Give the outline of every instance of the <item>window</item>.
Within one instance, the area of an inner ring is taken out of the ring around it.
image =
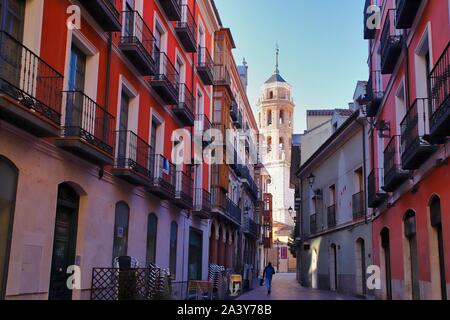
[[[274,99],[274,95],[273,91],[270,91],[269,94],[269,99]]]
[[[279,124],[282,125],[284,124],[284,111],[282,110],[280,110],[279,117]]]
[[[202,251],[203,245],[203,235],[201,231],[192,228],[190,230],[189,243],[189,247],[188,270],[188,276],[189,280],[202,280],[202,264],[203,258],[202,254],[203,250]]]
[[[0,156],[0,175],[1,179],[0,188],[0,300],[5,298],[6,281],[9,259],[9,252],[12,229],[14,210],[15,205],[18,175],[18,170],[10,161]]]
[[[127,255],[128,239],[129,217],[129,208],[127,204],[123,202],[116,203],[115,214],[114,241],[113,244],[113,260],[118,257],[125,256]]]
[[[152,213],[148,216],[147,233],[147,242],[146,263],[147,265],[156,263],[156,256],[157,234],[157,228],[158,220],[156,215]]]
[[[268,137],[267,140],[267,153],[271,153],[272,151],[272,137]]]
[[[0,0],[0,29],[3,30],[20,42],[22,42],[23,38],[23,34],[25,13],[25,0]]]
[[[120,110],[119,119],[118,150],[118,159],[121,159],[122,161],[127,158],[126,155],[127,147],[128,125],[130,98],[122,91]]]
[[[334,185],[330,186],[329,191],[329,206],[332,206],[336,204],[336,187],[337,186]]]
[[[176,277],[177,257],[177,246],[178,230],[178,226],[176,222],[172,222],[171,224],[170,239],[170,247],[169,266],[170,272],[174,280]]]
[[[269,110],[267,116],[267,124],[268,126],[272,125],[272,112],[273,111]]]

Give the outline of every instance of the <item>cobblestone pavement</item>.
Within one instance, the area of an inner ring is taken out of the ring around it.
[[[252,301],[263,300],[356,300],[360,299],[354,296],[338,294],[333,292],[317,290],[302,287],[297,281],[295,274],[276,274],[273,279],[272,288],[272,292],[270,296],[268,296],[266,288],[255,284],[255,289],[239,297],[237,300],[248,300]]]

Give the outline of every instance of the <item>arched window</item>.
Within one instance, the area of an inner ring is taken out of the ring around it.
[[[440,275],[437,282],[433,276],[432,280],[433,292],[436,287],[437,290],[437,283],[439,280],[440,291],[442,300],[447,300],[446,279],[445,267],[443,231],[442,224],[442,215],[441,202],[438,196],[434,195],[431,199],[429,203],[430,215],[431,226],[433,230],[431,236],[430,243],[431,263],[432,269],[431,271],[433,275]],[[437,267],[439,268],[437,271]]]
[[[0,300],[4,299],[6,287],[6,279],[9,260],[10,242],[12,230],[14,210],[15,205],[18,175],[18,170],[10,161],[0,156],[0,175],[1,179],[0,188]]]
[[[267,140],[267,153],[271,153],[272,149],[272,137],[268,137]]]
[[[271,91],[269,93],[269,99],[273,99],[274,97],[274,93],[275,92]]]
[[[405,263],[405,269],[409,272],[405,272],[405,277],[409,273],[410,275],[410,279],[405,279],[405,283],[411,283],[411,296],[413,300],[420,300],[420,287],[419,280],[418,259],[417,242],[416,231],[416,215],[413,210],[409,210],[405,215],[404,222],[404,228],[405,236],[408,241],[409,250],[409,258]],[[408,257],[406,254],[405,257]]]
[[[156,256],[157,234],[157,229],[158,219],[156,215],[152,213],[148,216],[147,233],[147,245],[146,260],[146,264],[148,265],[152,263],[156,263]]]
[[[115,213],[114,241],[113,242],[113,260],[118,257],[125,256],[127,255],[128,241],[129,216],[130,209],[128,205],[124,202],[120,202],[116,204]]]
[[[267,124],[268,126],[272,125],[272,112],[270,109],[267,114]]]
[[[279,115],[279,124],[282,125],[284,124],[284,110],[280,110]]]
[[[178,225],[175,221],[171,223],[170,240],[170,249],[169,264],[169,268],[170,272],[174,280],[176,277],[177,255],[177,249],[178,229]]]
[[[284,138],[280,138],[279,141],[279,148],[282,153],[285,149],[285,147]]]
[[[384,269],[384,274],[385,288],[384,292],[386,300],[392,300],[392,296],[391,267],[390,244],[389,228],[385,228],[380,232],[382,251],[382,259],[381,264]]]

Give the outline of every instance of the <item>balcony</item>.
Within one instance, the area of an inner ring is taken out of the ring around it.
[[[61,92],[63,84],[63,76],[36,55],[7,33],[0,31],[0,118],[1,118],[39,137],[56,137],[60,135],[61,131],[60,127],[61,121],[61,105],[62,103]]]
[[[205,148],[212,142],[205,139],[204,140],[204,133],[210,130],[212,126],[212,125],[207,115],[203,114],[196,114],[195,117],[194,132],[196,137],[201,137],[203,148]]]
[[[134,133],[130,131],[119,131],[115,134],[118,140],[118,148],[116,160],[112,172],[113,175],[122,179],[136,186],[143,186],[148,187],[150,185],[152,174],[152,167],[150,164],[150,156],[152,153],[152,148],[143,140]]]
[[[234,125],[236,129],[242,129],[243,127],[243,115],[241,110],[239,108],[237,111],[237,115],[236,120],[233,120],[233,125]]]
[[[140,15],[137,11],[125,11],[123,14],[125,24],[124,25],[120,42],[119,47],[127,58],[135,67],[142,76],[147,76],[154,75],[157,71],[157,63],[156,59],[158,50],[155,45],[155,39],[152,33]]]
[[[429,140],[429,127],[428,110],[431,103],[431,99],[416,99],[408,111],[401,124],[402,163],[403,169],[408,170],[414,170],[419,168],[438,148],[437,146],[431,144],[426,140]]]
[[[231,79],[230,74],[227,67],[224,65],[215,65],[214,68],[214,86],[224,86],[227,90],[230,96],[234,96],[231,88]]]
[[[211,211],[212,207],[211,202],[211,194],[207,191],[203,189],[199,188],[196,188],[194,192],[194,201],[193,214],[197,217],[201,219],[210,219],[211,217]]]
[[[368,13],[368,10],[371,5],[371,0],[366,0],[364,8],[363,18],[364,18],[363,24],[364,26],[364,39],[368,40],[372,40],[375,38],[376,30],[377,29],[372,26],[370,26],[368,22],[370,21],[371,13]]]
[[[80,0],[81,3],[98,24],[102,27],[104,31],[109,32],[121,32],[121,21],[120,16],[121,0]]]
[[[381,39],[381,74],[392,74],[396,66],[402,51],[403,40],[402,31],[397,29],[395,22],[396,17],[395,15],[396,13],[394,9],[389,9],[387,14],[383,28]]]
[[[78,91],[63,92],[63,99],[65,102],[65,121],[62,136],[55,140],[55,144],[59,147],[97,165],[114,165],[113,155],[114,137],[114,117],[83,93]]]
[[[317,221],[317,214],[312,214],[314,215],[310,215],[310,233],[311,235],[316,234],[318,230]]]
[[[244,223],[244,233],[257,238],[258,237],[259,237],[260,232],[259,228],[260,226],[252,219],[248,217],[246,217]]]
[[[440,58],[439,58],[429,76],[431,85],[431,95],[432,99],[431,106],[430,135],[434,137],[443,138],[450,136],[450,41]]]
[[[174,203],[181,209],[193,209],[193,179],[189,175],[179,170],[176,174],[176,190],[175,199]]]
[[[242,221],[241,222],[242,217],[242,213],[241,208],[237,205],[230,199],[227,197],[226,201],[227,203],[226,216],[233,222],[239,226],[241,225]]]
[[[207,48],[203,47],[199,47],[198,49],[197,60],[197,72],[204,85],[213,85],[214,83],[214,63],[210,54]]]
[[[238,121],[239,111],[238,105],[235,100],[232,100],[230,107],[230,115],[233,122]]]
[[[175,166],[168,160],[164,156],[160,155],[151,155],[150,158],[151,163],[154,167],[152,179],[150,187],[148,187],[148,191],[161,198],[167,200],[172,200],[175,198],[176,188],[176,173]]]
[[[365,212],[365,205],[364,203],[365,195],[364,191],[360,191],[352,196],[352,208],[353,218],[354,220],[358,220],[365,217],[366,213]]]
[[[175,29],[177,36],[186,52],[192,53],[197,51],[197,28],[194,17],[191,12],[187,4],[181,5],[181,19],[175,23]]]
[[[246,165],[244,165],[244,169],[242,170],[242,174],[241,178],[245,187],[249,190],[250,194],[254,199],[255,200],[257,200],[258,194],[258,188],[254,180],[250,174],[249,170]]]
[[[368,189],[368,208],[377,208],[387,200],[388,195],[383,189],[383,180],[384,176],[383,169],[373,169],[373,170],[368,177],[367,183]]]
[[[195,103],[194,101],[194,97],[190,90],[189,90],[185,84],[180,84],[179,95],[179,101],[178,105],[174,106],[172,110],[176,116],[183,125],[187,127],[193,127],[195,118],[194,113],[194,107]]]
[[[327,208],[327,225],[329,229],[336,227],[337,223],[336,216],[336,205],[332,205]]]
[[[409,171],[403,169],[401,164],[400,153],[400,136],[393,136],[387,146],[384,152],[384,185],[383,189],[387,192],[393,192],[402,184],[409,179],[410,175]]]
[[[230,169],[228,165],[222,164],[215,164],[211,166],[211,185],[215,187],[218,187],[225,191],[228,191],[229,187],[229,183]]]
[[[154,90],[159,96],[166,105],[178,105],[180,96],[179,89],[179,75],[178,73],[166,54],[161,51],[158,55],[158,66],[157,71],[155,75],[151,77],[149,82],[151,86]]]
[[[397,10],[396,15],[396,27],[399,29],[406,29],[411,28],[412,25],[420,7],[422,0],[396,0],[396,6]]]
[[[181,20],[181,0],[158,0],[158,1],[162,8],[169,21],[177,21]]]
[[[364,101],[366,104],[366,111],[367,117],[374,117],[376,116],[381,105],[382,101],[384,97],[384,92],[382,91],[381,78],[381,71],[373,71],[370,76],[367,84],[366,91],[366,96],[364,97]]]
[[[214,211],[218,211],[225,212],[227,209],[227,200],[226,191],[218,187],[213,187],[212,189],[211,198],[211,202],[212,210]]]

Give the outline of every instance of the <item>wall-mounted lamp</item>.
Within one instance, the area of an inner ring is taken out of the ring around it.
[[[309,184],[312,189],[315,182],[315,178],[316,178],[314,174],[312,173],[308,176],[307,180],[308,179]]]

